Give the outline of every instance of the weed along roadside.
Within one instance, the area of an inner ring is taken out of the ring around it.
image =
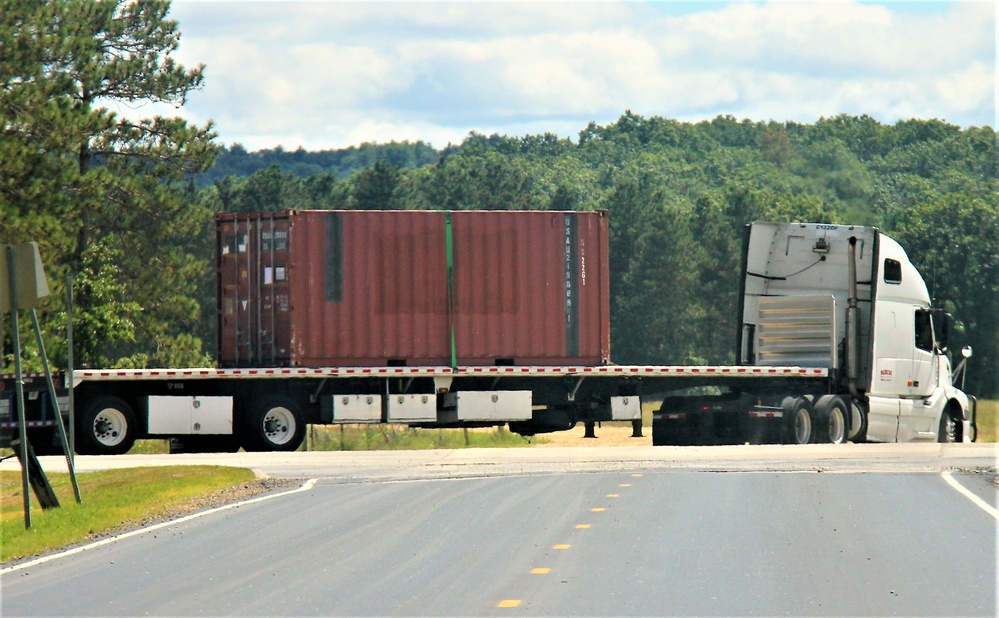
[[[504,427],[453,429],[418,429],[403,425],[373,424],[344,424],[336,426],[310,425],[302,445],[298,450],[317,451],[417,450],[467,448],[514,448],[545,444],[549,442],[549,436],[527,438],[511,432]],[[150,439],[136,441],[129,454],[165,454],[170,451],[169,440]]]
[[[0,563],[7,564],[14,561],[137,527],[152,521],[173,517],[222,502],[227,502],[265,491],[273,486],[274,481],[256,481],[253,472],[246,469],[215,466],[177,466],[170,467],[131,468],[78,474],[78,480],[83,498],[82,504],[75,503],[68,473],[48,474],[52,487],[62,503],[61,507],[43,511],[32,495],[33,520],[31,529],[24,529],[20,472],[0,471]]]
[[[978,433],[977,440],[981,442],[995,442],[999,441],[999,400],[978,401],[977,421],[978,419]]]

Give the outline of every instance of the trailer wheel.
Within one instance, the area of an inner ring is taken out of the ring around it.
[[[814,410],[809,400],[804,397],[786,397],[781,404],[784,414],[784,442],[792,444],[807,444],[811,442],[813,434],[813,426]]]
[[[111,396],[104,396],[96,399],[77,417],[76,450],[81,454],[106,455],[115,455],[127,453],[135,442],[137,431],[137,423],[135,415],[128,403],[119,397]]]
[[[251,407],[240,432],[243,449],[250,451],[295,451],[305,439],[306,425],[299,407],[288,398],[271,398]]]
[[[845,443],[848,437],[847,424],[850,412],[847,402],[841,397],[833,395],[824,395],[815,403],[815,410],[817,430],[815,434],[815,441],[828,443],[839,444]]]

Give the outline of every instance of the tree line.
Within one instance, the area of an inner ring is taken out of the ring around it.
[[[739,260],[743,225],[755,220],[804,221],[876,225],[900,241],[925,277],[935,302],[958,317],[951,348],[972,344],[976,349],[968,389],[984,396],[999,394],[999,189],[994,128],[960,127],[933,118],[884,124],[868,116],[837,116],[808,123],[746,120],[725,116],[695,123],[626,112],[611,124],[590,123],[571,139],[550,134],[521,136],[471,134],[460,144],[436,150],[423,143],[401,142],[314,153],[276,149],[251,153],[239,146],[219,147],[213,126],[196,127],[177,119],[123,120],[99,104],[108,101],[166,100],[181,105],[188,92],[201,86],[201,68],[185,69],[169,59],[180,33],[167,17],[169,2],[102,2],[59,0],[42,7],[16,2],[0,16],[0,57],[14,59],[0,63],[0,216],[0,242],[40,241],[54,292],[41,311],[52,351],[62,344],[61,280],[70,273],[77,293],[77,353],[83,366],[186,366],[211,363],[215,346],[214,213],[295,209],[608,210],[611,224],[612,359],[619,363],[734,363]],[[11,363],[8,341],[3,361]]]

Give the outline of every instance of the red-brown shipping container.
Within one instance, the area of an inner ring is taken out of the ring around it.
[[[597,365],[609,362],[609,291],[608,220],[605,212],[487,211],[287,211],[275,213],[217,215],[219,361],[226,367],[303,366],[552,365]]]

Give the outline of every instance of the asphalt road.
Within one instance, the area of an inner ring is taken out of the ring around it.
[[[318,479],[298,491],[185,520],[79,552],[2,571],[1,615],[342,615],[365,616],[458,615],[590,615],[613,616],[694,615],[997,615],[997,523],[994,448],[966,445],[909,448],[863,448],[854,453],[826,455],[825,447],[766,451],[749,448],[692,450],[655,448],[650,456],[627,449],[520,449],[516,452],[359,454],[353,458],[311,453],[259,458],[254,463],[286,476]],[[991,473],[959,472],[985,466]]]

